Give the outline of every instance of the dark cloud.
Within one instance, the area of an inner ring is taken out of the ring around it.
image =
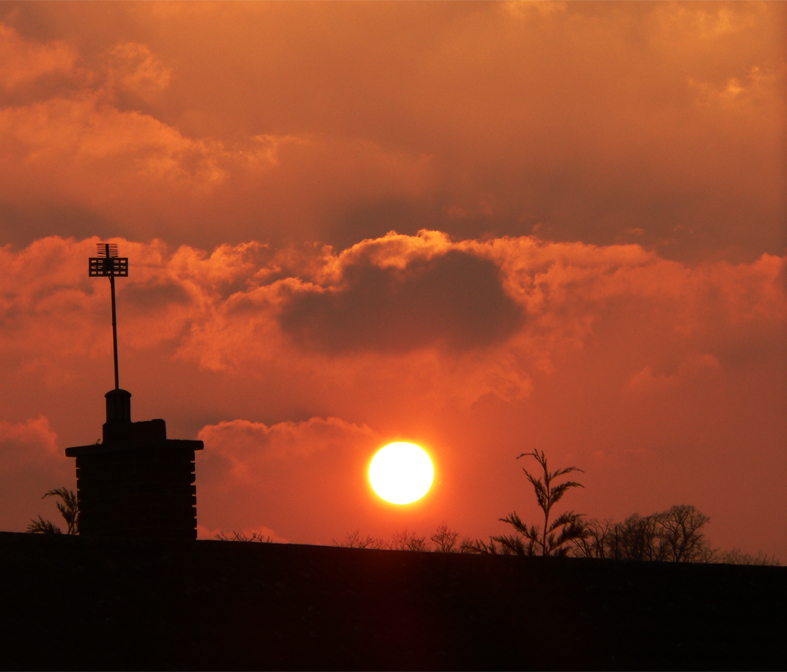
[[[40,238],[55,235],[63,237],[86,238],[96,235],[102,238],[127,234],[125,227],[117,225],[90,208],[77,203],[57,203],[53,202],[27,203],[21,206],[0,201],[0,244],[11,244],[21,248]]]
[[[424,219],[420,210],[427,210],[411,200],[395,197],[361,200],[348,204],[341,208],[334,224],[327,235],[327,242],[341,249],[345,249],[364,239],[381,237],[392,230],[408,235],[415,235],[419,229],[424,228]]]
[[[380,350],[390,352],[404,352],[440,343],[452,348],[467,349],[488,346],[501,342],[514,333],[523,320],[522,310],[504,291],[498,269],[493,262],[456,250],[431,259],[412,262],[404,269],[382,268],[366,263],[350,266],[344,270],[344,282],[338,289],[306,290],[294,293],[279,316],[283,330],[301,345],[331,352],[348,352],[360,350]]]
[[[189,300],[188,294],[181,285],[171,281],[144,285],[131,284],[121,290],[123,299],[138,309],[147,311],[167,308],[171,304],[186,304]]]

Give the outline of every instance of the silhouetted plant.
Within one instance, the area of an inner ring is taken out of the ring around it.
[[[336,546],[351,548],[388,550],[406,550],[423,552],[427,551],[442,552],[474,553],[478,551],[475,546],[476,542],[467,537],[459,538],[459,533],[449,528],[446,523],[440,524],[431,538],[435,545],[429,544],[425,537],[418,536],[415,532],[409,532],[405,530],[395,532],[389,541],[369,535],[362,537],[358,529],[347,534],[345,539],[341,541],[332,540]]]
[[[475,547],[475,541],[469,537],[463,536],[459,545],[459,553],[476,553],[477,551]]]
[[[233,530],[231,533],[227,534],[223,532],[217,533],[215,536],[216,539],[224,541],[238,541],[245,542],[268,543],[273,543],[273,539],[269,535],[265,535],[260,532],[253,532],[249,534]]]
[[[495,541],[496,538],[490,537],[489,543],[480,539],[474,540],[471,544],[468,552],[475,553],[495,555],[511,555],[512,553],[511,549],[503,546]]]
[[[70,535],[74,535],[78,534],[78,525],[79,519],[78,502],[76,494],[72,491],[64,487],[60,487],[46,492],[41,499],[51,496],[59,497],[61,501],[56,503],[58,510],[66,524],[66,534]],[[31,520],[27,528],[27,533],[50,534],[62,534],[62,529],[49,520],[45,520],[39,515],[37,520]]]
[[[594,520],[585,522],[585,535],[573,541],[574,555],[585,557],[672,562],[712,562],[714,553],[704,536],[703,529],[710,519],[691,505],[675,505],[666,511],[644,517],[634,514],[621,523],[613,524],[611,520],[600,521]]]
[[[39,515],[37,520],[33,520],[28,524],[27,531],[28,533],[49,534],[62,534],[62,530],[50,520],[45,520]]]
[[[780,561],[774,556],[770,556],[761,551],[754,555],[745,552],[735,547],[727,551],[716,551],[711,562],[726,564],[780,566]]]
[[[457,543],[459,537],[459,533],[448,528],[447,524],[442,523],[431,537],[431,541],[433,541],[436,547],[436,551],[441,552],[455,552],[461,550],[461,546]]]
[[[573,549],[572,554],[578,557],[599,558],[604,558],[611,557],[613,541],[612,529],[614,526],[612,519],[600,520],[596,519],[583,520],[584,534],[572,542]]]
[[[613,557],[636,560],[667,561],[666,547],[662,544],[662,539],[660,527],[660,520],[661,514],[654,514],[650,516],[642,517],[637,514],[633,514],[626,519],[619,528],[615,526],[612,542]]]
[[[537,451],[530,453],[523,453],[516,458],[528,456],[534,457],[543,470],[543,477],[536,477],[523,468],[524,473],[534,489],[538,505],[544,513],[544,524],[541,530],[535,525],[529,526],[523,522],[515,511],[500,520],[512,526],[516,530],[516,535],[503,535],[491,537],[489,544],[477,542],[476,551],[484,553],[512,554],[521,555],[565,555],[568,550],[567,544],[583,536],[584,530],[581,518],[583,514],[577,514],[571,511],[562,514],[550,523],[550,517],[553,507],[570,488],[585,486],[571,480],[555,485],[554,480],[569,473],[582,470],[576,467],[570,467],[549,472],[545,453]]]
[[[706,562],[711,558],[712,552],[706,539],[701,530],[710,521],[709,517],[703,514],[693,506],[684,504],[671,507],[668,511],[661,514],[658,521],[661,527],[660,533],[663,547],[669,561],[678,562]]]
[[[334,544],[337,546],[349,548],[374,549],[385,549],[389,547],[384,540],[367,535],[365,538],[361,538],[358,528],[355,531],[348,533],[345,540],[338,542],[334,539]]]
[[[391,550],[428,551],[429,549],[425,537],[420,537],[413,533],[409,533],[406,529],[400,532],[395,532],[392,536],[391,542],[389,546]]]
[[[585,522],[585,534],[574,542],[574,555],[586,557],[636,560],[665,561],[665,557],[658,533],[658,522],[656,514],[644,518],[634,513],[621,523],[613,524],[611,520],[600,521],[594,520]]]

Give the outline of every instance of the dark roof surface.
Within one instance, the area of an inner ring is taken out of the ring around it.
[[[234,542],[104,539],[0,533],[0,630],[3,634],[2,666],[6,669],[725,669],[786,669],[787,655],[780,643],[786,626],[787,568],[716,565],[686,565],[569,559],[503,557]]]

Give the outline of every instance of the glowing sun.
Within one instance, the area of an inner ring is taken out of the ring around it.
[[[374,490],[382,499],[395,504],[409,504],[421,498],[428,492],[433,480],[434,472],[432,463],[426,452],[418,446],[410,443],[397,442],[388,445],[377,452],[372,460],[369,470],[369,479]]]

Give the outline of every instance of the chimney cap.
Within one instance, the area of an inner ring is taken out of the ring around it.
[[[130,405],[131,393],[122,389],[113,389],[105,394],[106,402],[106,424],[131,423]]]

